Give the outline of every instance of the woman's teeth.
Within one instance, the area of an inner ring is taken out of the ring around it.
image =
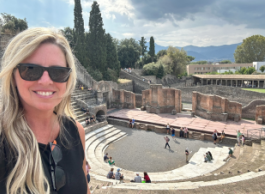
[[[49,96],[53,94],[53,92],[35,92],[38,94],[44,96]]]

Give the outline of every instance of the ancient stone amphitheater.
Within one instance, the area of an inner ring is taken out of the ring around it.
[[[198,152],[193,155],[188,164],[174,170],[165,172],[149,173],[152,184],[134,183],[129,182],[135,177],[135,172],[128,170],[122,169],[121,173],[125,176],[124,182],[122,182],[105,178],[110,169],[109,165],[103,161],[104,149],[110,144],[122,138],[126,138],[126,133],[122,132],[105,121],[94,125],[84,126],[86,133],[86,157],[92,168],[90,172],[91,178],[90,188],[93,193],[204,193],[263,193],[265,188],[265,159],[265,140],[253,142],[251,146],[234,146],[234,157],[224,163],[223,159],[227,156],[228,152],[227,147],[223,147],[207,148],[215,157],[212,163],[204,163],[201,156],[205,152],[206,148],[200,148]],[[86,116],[80,109],[76,101],[84,100],[86,98],[93,101],[95,98],[91,91],[86,91],[76,90],[72,96],[72,104],[78,121],[84,124]],[[115,170],[120,167],[114,166]]]

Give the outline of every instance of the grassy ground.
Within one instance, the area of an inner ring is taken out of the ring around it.
[[[265,89],[261,89],[247,88],[241,88],[244,90],[252,91],[261,93],[265,93]]]
[[[125,79],[118,79],[118,83],[126,83],[131,82],[131,80]]]

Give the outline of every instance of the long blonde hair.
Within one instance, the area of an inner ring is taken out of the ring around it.
[[[71,98],[71,94],[75,87],[76,81],[76,72],[74,60],[71,49],[67,40],[60,32],[54,29],[40,28],[32,28],[22,32],[13,38],[5,50],[2,60],[2,70],[0,74],[1,84],[2,82],[1,93],[2,103],[0,113],[0,137],[2,137],[2,141],[0,141],[0,146],[3,146],[3,141],[7,144],[13,159],[15,159],[14,166],[7,178],[6,188],[8,193],[12,194],[23,193],[46,194],[50,193],[50,187],[44,173],[38,143],[32,131],[25,120],[23,108],[21,105],[18,93],[14,83],[13,73],[16,65],[32,54],[42,43],[51,43],[57,45],[65,55],[68,67],[72,68],[72,72],[68,80],[65,94],[62,100],[54,109],[57,114],[61,128],[60,132],[60,136],[64,134],[64,128],[62,125],[62,116],[69,116],[74,117],[70,102]]]

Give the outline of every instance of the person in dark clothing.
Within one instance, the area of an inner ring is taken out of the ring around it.
[[[180,129],[180,137],[184,137],[184,132],[182,126]]]
[[[0,194],[10,193],[14,194],[23,193],[58,194],[70,194],[74,193],[83,194],[91,194],[88,187],[85,152],[85,132],[83,126],[72,118],[73,113],[71,108],[71,95],[75,88],[77,78],[76,71],[75,60],[68,42],[61,32],[53,29],[43,28],[30,28],[16,35],[7,46],[2,59],[0,77],[2,83],[6,83],[1,85],[1,100],[3,105],[0,110],[1,115],[0,120],[1,125],[0,130]]]

